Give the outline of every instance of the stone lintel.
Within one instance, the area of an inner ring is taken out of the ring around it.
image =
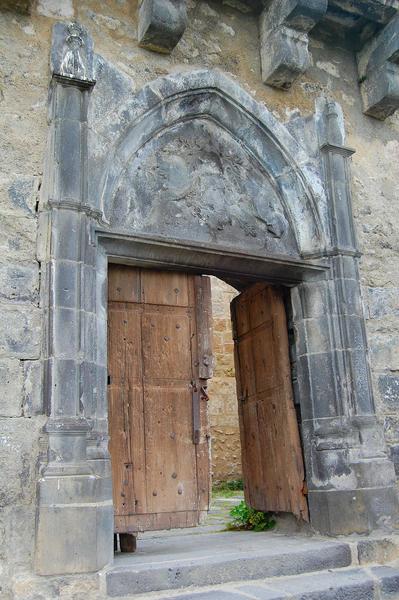
[[[273,0],[269,6],[261,14],[260,29],[262,80],[266,84],[283,89],[289,89],[294,81],[307,70],[310,63],[310,57],[308,49],[308,33],[327,12],[327,0]]]
[[[394,113],[399,107],[399,14],[390,21],[378,36],[371,41],[358,55],[358,69],[361,93],[363,101],[364,113],[377,119],[383,120]]]
[[[138,39],[140,48],[141,47],[152,51],[169,54],[177,44],[182,36],[187,25],[187,11],[186,0],[141,0],[139,8]]]

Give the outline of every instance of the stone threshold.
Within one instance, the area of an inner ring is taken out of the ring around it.
[[[129,596],[135,600],[397,600],[399,596],[399,570],[389,566],[375,566],[368,568],[349,568],[308,573],[299,576],[283,577],[276,577],[254,581],[238,582],[221,586],[214,586],[210,589],[191,589],[174,593],[170,592]]]
[[[356,578],[366,577],[365,564],[381,565],[399,559],[399,538],[395,536],[375,536],[332,539],[303,535],[285,535],[274,532],[218,532],[212,533],[206,532],[194,535],[178,534],[144,537],[139,541],[137,554],[117,554],[113,565],[101,573],[102,587],[108,597],[138,597],[144,594],[149,598],[156,592],[167,592],[155,598],[169,598],[170,591],[224,585],[234,582],[236,591],[238,582],[248,582],[255,580],[277,579],[313,573],[351,569],[357,572]],[[392,571],[392,575],[398,582],[397,596],[386,596],[391,600],[399,596],[399,572]],[[202,600],[202,596],[190,591],[194,600]],[[208,590],[206,598],[218,600],[219,596],[210,595]],[[367,577],[372,578],[370,570]],[[319,597],[313,595],[312,600]]]

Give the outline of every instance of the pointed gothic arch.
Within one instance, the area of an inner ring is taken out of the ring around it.
[[[203,70],[163,77],[148,84],[125,105],[118,135],[112,146],[107,148],[107,155],[102,167],[101,185],[96,191],[100,200],[98,208],[103,211],[105,220],[109,223],[117,222],[115,200],[121,185],[130,176],[130,186],[137,177],[137,168],[141,162],[138,156],[145,154],[151,144],[153,153],[159,152],[164,138],[179,137],[179,130],[185,129],[187,138],[188,122],[194,130],[193,137],[201,136],[197,123],[207,124],[209,140],[222,138],[246,158],[253,171],[260,173],[269,194],[273,196],[271,204],[280,204],[297,247],[299,256],[322,255],[326,247],[325,231],[322,217],[326,203],[322,183],[312,164],[312,160],[284,126],[268,110],[265,106],[257,102],[234,81],[218,71]],[[262,212],[262,199],[258,200],[255,212]],[[259,194],[262,187],[260,182],[257,190],[252,191]],[[283,248],[282,255],[293,254]],[[262,219],[265,215],[254,214],[255,218]],[[177,145],[174,149],[176,154],[180,151]],[[119,215],[119,220],[128,215]],[[117,125],[112,122],[113,131]]]

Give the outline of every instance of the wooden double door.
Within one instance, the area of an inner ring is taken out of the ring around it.
[[[210,448],[206,384],[212,373],[210,280],[206,277],[112,265],[109,270],[109,316],[108,337],[110,454],[111,452],[116,533],[132,533],[148,530],[196,526],[210,506]],[[234,299],[231,308],[234,334],[235,358],[244,486],[247,504],[258,510],[293,513],[299,518],[308,519],[307,504],[304,492],[304,467],[292,391],[286,318],[282,290],[262,283],[251,286]]]

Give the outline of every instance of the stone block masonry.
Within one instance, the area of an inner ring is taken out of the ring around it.
[[[208,383],[210,400],[209,405],[209,411],[211,431],[211,441],[212,475],[214,483],[242,478],[241,467],[241,454],[234,363],[234,353],[230,313],[230,302],[238,292],[233,288],[219,279],[212,278],[213,343],[213,348],[215,359],[214,377]]]

